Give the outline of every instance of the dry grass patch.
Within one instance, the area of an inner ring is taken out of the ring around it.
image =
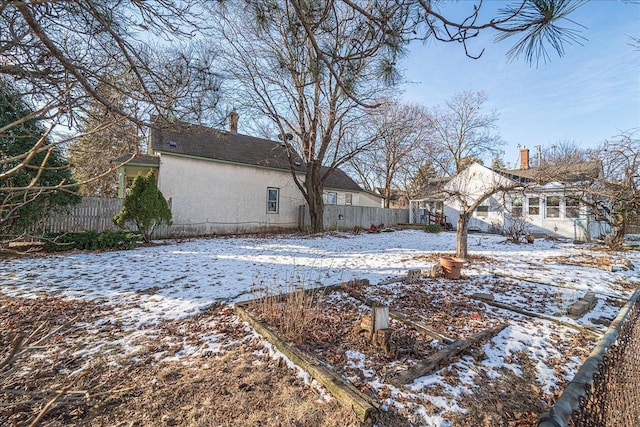
[[[288,286],[284,294],[278,288],[278,291],[268,287],[260,290],[253,290],[254,299],[248,305],[248,309],[257,314],[260,318],[276,328],[285,336],[292,341],[298,343],[302,342],[308,330],[313,328],[321,313],[321,308],[316,297],[312,291],[307,291],[301,286]]]
[[[281,360],[272,358],[261,339],[255,338],[234,315],[230,306],[213,307],[195,317],[156,325],[156,330],[136,352],[125,357],[114,352],[106,353],[108,345],[93,353],[81,351],[95,348],[97,341],[122,338],[123,331],[111,322],[104,323],[99,331],[86,326],[111,314],[98,304],[47,297],[26,299],[2,297],[0,307],[0,361],[6,355],[16,332],[35,332],[33,339],[40,339],[62,323],[77,316],[74,324],[50,337],[43,348],[37,349],[0,372],[2,383],[0,394],[0,426],[28,426],[56,394],[68,385],[73,386],[47,410],[41,424],[51,427],[66,426],[260,426],[273,427],[358,426],[357,418],[335,400],[329,400],[315,388],[306,384],[298,375],[298,370],[290,368]],[[199,348],[210,334],[216,334],[221,345],[218,351],[199,351],[171,362],[158,361],[157,356],[164,357],[174,355],[182,348]],[[91,369],[81,379],[74,371],[83,372],[86,365]]]
[[[106,412],[93,414],[88,425],[95,426],[242,426],[290,427],[313,426],[358,426],[358,422],[348,409],[343,408],[334,399],[328,402],[314,388],[307,386],[295,371],[260,351],[261,344],[253,343],[231,350],[220,357],[196,364],[185,365],[179,362],[163,363],[140,372],[132,379],[139,386],[137,392]]]

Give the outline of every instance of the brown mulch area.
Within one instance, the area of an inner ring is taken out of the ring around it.
[[[466,414],[456,413],[451,415],[450,419],[453,425],[469,427],[488,426],[506,426],[513,427],[536,426],[541,413],[549,409],[544,404],[545,397],[536,383],[536,374],[534,365],[525,352],[518,352],[515,358],[521,368],[521,373],[517,374],[512,371],[505,369],[499,378],[489,378],[481,371],[477,372],[480,376],[479,382],[484,385],[470,394],[465,394],[461,399],[461,404],[469,410]]]
[[[286,315],[277,317],[271,316],[274,312],[260,303],[249,305],[248,308],[254,316],[275,326],[279,334],[286,340],[295,344],[336,369],[372,398],[388,397],[385,390],[375,391],[369,386],[362,368],[353,366],[348,357],[348,352],[356,352],[365,356],[366,363],[365,370],[371,370],[378,376],[384,378],[394,373],[398,361],[411,364],[418,360],[426,358],[436,352],[439,348],[432,345],[433,339],[417,332],[398,321],[392,320],[389,326],[392,331],[390,350],[386,351],[370,344],[360,332],[361,319],[371,311],[361,302],[342,292],[336,292],[329,295],[319,293],[307,295],[312,299],[308,317],[313,317],[313,321],[302,330],[293,330],[285,325],[288,320],[295,321],[295,316]]]
[[[386,352],[368,342],[359,331],[361,318],[371,310],[359,300],[340,290],[329,294],[309,294],[312,301],[302,302],[296,298],[297,309],[287,313],[288,300],[271,301],[279,308],[274,309],[258,303],[247,307],[255,316],[268,323],[286,340],[294,343],[333,368],[376,402],[383,403],[392,395],[394,388],[386,384],[388,378],[443,349],[444,345],[398,321],[390,321],[390,327],[402,346],[391,346],[391,351]],[[453,339],[464,339],[502,323],[505,319],[479,301],[463,296],[466,280],[453,281],[433,279],[414,284],[400,283],[352,288],[353,294],[384,305],[389,305],[409,318]],[[478,366],[476,361],[467,360],[463,365],[473,372],[475,384],[482,385],[469,394],[462,393],[458,398],[448,396],[469,411],[465,414],[449,413],[445,416],[456,426],[496,425],[515,426],[536,426],[539,415],[550,407],[557,395],[543,392],[537,384],[535,362],[523,351],[514,356],[506,356],[505,363],[520,367],[520,374],[503,367],[498,377],[488,377],[485,369]],[[563,358],[546,360],[549,366],[561,373],[568,357],[586,358],[585,347],[590,348],[594,343],[593,337],[582,333],[563,334],[554,332],[555,326],[550,324],[552,338],[565,348]],[[443,366],[441,373],[445,383],[454,388],[469,388],[468,373],[459,372],[460,366],[452,363],[461,358],[455,357]],[[393,397],[407,408],[421,404],[429,412],[436,414],[441,411],[425,399],[403,394]],[[298,332],[288,327],[285,319],[301,319],[302,305],[309,309],[308,318],[313,319]],[[450,394],[440,386],[436,386],[426,394],[445,397]],[[361,355],[355,361],[346,356],[349,351]],[[370,385],[376,380],[381,382],[375,390]],[[420,426],[420,420],[412,420],[410,411],[405,415]],[[559,388],[565,385],[559,380]],[[515,324],[523,321],[514,319]]]
[[[449,336],[454,339],[460,339],[496,326],[501,323],[501,319],[487,313],[485,303],[464,296],[463,290],[465,281],[437,280],[430,280],[421,283],[370,287],[364,293],[368,298],[381,302],[386,301],[393,309],[402,313],[430,328]]]
[[[469,254],[465,261],[467,265],[494,265],[499,264],[498,260],[492,257],[480,254]],[[437,253],[439,252],[422,255],[417,255],[402,261],[424,261],[429,262],[434,264],[438,264],[441,257],[456,257],[455,253]]]

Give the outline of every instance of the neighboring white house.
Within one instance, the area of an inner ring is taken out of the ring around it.
[[[509,186],[519,182],[523,187],[506,193],[496,193],[489,197],[474,211],[469,226],[470,230],[499,233],[508,228],[512,221],[525,221],[526,230],[533,234],[558,236],[583,241],[599,238],[610,231],[608,226],[596,220],[580,202],[576,189],[576,185],[596,176],[600,171],[598,162],[588,162],[562,166],[551,169],[528,168],[528,150],[524,149],[522,153],[521,169],[496,171],[477,163],[473,164],[459,174],[451,178],[438,180],[419,197],[412,199],[410,205],[410,223],[429,223],[429,217],[434,218],[434,214],[444,215],[446,222],[455,226],[460,213],[460,204],[453,195],[455,193],[463,195],[470,201],[474,201],[489,189],[502,185]]]
[[[151,132],[149,155],[139,155],[120,169],[120,197],[124,197],[129,184],[138,173],[152,170],[156,172],[158,187],[170,203],[175,229],[182,230],[187,234],[236,233],[297,228],[300,206],[306,203],[302,194],[294,182],[285,146],[281,143],[236,133],[237,123],[232,121],[232,130],[228,132],[202,126],[184,124],[154,128]],[[324,202],[328,205],[344,205],[378,207],[381,203],[379,196],[366,192],[339,168],[329,172],[324,188]],[[297,157],[294,161],[294,168],[300,179],[304,181],[304,163]]]

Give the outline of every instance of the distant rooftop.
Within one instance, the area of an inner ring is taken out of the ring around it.
[[[601,170],[601,164],[597,161],[538,167],[523,169],[503,170],[498,172],[513,179],[520,178],[529,181],[543,183],[555,181],[558,182],[569,183],[589,180],[597,178]]]

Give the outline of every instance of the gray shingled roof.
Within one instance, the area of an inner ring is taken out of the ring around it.
[[[129,161],[129,163],[134,164],[141,164],[146,165],[159,166],[159,159],[157,156],[153,156],[144,154],[136,153],[127,153],[113,160],[114,164],[118,164]]]
[[[170,126],[157,126],[151,129],[151,145],[154,152],[210,159],[226,162],[290,171],[290,165],[285,146],[280,142],[234,133],[219,130],[208,127],[179,122]],[[326,179],[325,187],[353,191],[363,191],[361,187],[355,182],[343,171],[335,168]],[[292,153],[295,169],[304,173],[305,169],[304,163],[297,155]],[[327,168],[323,166],[322,173],[326,172]]]
[[[344,190],[357,191],[364,191],[361,187],[342,170],[340,169],[334,169],[328,176],[325,183],[325,188],[331,188]],[[328,168],[323,167],[321,171],[324,174]]]
[[[553,181],[569,183],[596,179],[599,175],[601,170],[601,164],[597,161],[590,161],[570,164],[566,164],[543,167],[535,167],[527,169],[521,169],[498,171],[504,175],[506,175],[513,179],[519,178],[524,180],[542,183]]]

